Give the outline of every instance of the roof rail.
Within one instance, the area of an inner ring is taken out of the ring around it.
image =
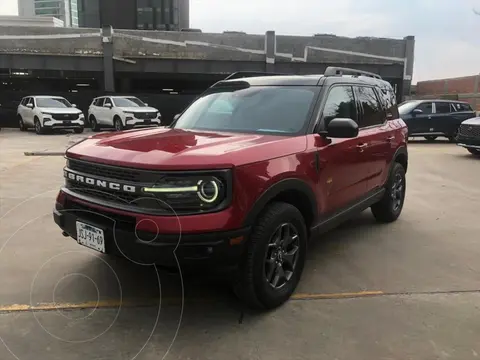
[[[382,79],[380,75],[373,73],[365,71],[355,69],[339,67],[334,67],[330,66],[325,70],[324,75],[325,77],[338,76],[347,75],[366,76],[375,78],[380,79]]]
[[[236,79],[243,78],[251,77],[264,76],[270,76],[283,75],[287,75],[289,74],[274,73],[264,72],[260,72],[238,71],[240,72],[235,72],[227,76],[224,80]]]

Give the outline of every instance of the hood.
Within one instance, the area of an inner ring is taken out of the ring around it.
[[[476,117],[474,118],[468,119],[462,122],[462,125],[480,125],[480,117]]]
[[[77,108],[51,108],[39,107],[38,109],[42,112],[54,114],[79,114],[83,112]]]
[[[151,107],[118,107],[118,109],[122,111],[137,112],[157,112],[159,111],[155,108]]]
[[[117,133],[104,133],[90,137],[67,150],[66,156],[84,160],[114,165],[147,169],[172,170],[211,169],[228,168],[289,155],[301,152],[306,149],[306,136],[289,137],[270,135],[191,131],[166,128],[156,128],[143,130],[134,130]]]

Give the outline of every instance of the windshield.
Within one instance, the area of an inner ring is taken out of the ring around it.
[[[36,101],[37,107],[46,108],[69,108],[73,107],[72,104],[65,99],[63,98],[37,98]]]
[[[116,107],[144,107],[146,106],[140,99],[132,97],[128,97],[130,98],[113,98],[113,101]]]
[[[206,130],[233,132],[258,133],[271,133],[279,135],[294,135],[300,133],[307,125],[314,102],[315,95],[318,89],[317,87],[296,86],[283,87],[273,86],[259,87],[213,89],[195,101],[182,115],[172,127],[179,129]]]
[[[410,113],[414,108],[420,104],[420,101],[408,101],[406,102],[405,102],[400,105],[399,104],[398,110],[400,115],[404,115]]]

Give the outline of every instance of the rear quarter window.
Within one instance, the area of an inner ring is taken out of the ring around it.
[[[397,119],[400,117],[396,100],[396,96],[391,86],[389,87],[386,86],[381,88],[377,88],[379,93],[382,105],[383,106],[385,111],[388,118]]]
[[[451,104],[453,105],[456,111],[463,111],[472,112],[473,110],[470,104],[462,103],[455,103]]]

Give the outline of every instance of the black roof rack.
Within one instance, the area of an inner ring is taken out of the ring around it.
[[[227,76],[224,80],[236,79],[243,78],[253,77],[262,76],[271,76],[286,75],[290,75],[288,74],[275,73],[263,72],[258,72],[238,71],[240,72],[235,72]]]
[[[382,79],[380,75],[373,73],[365,71],[355,69],[339,67],[334,67],[330,66],[325,70],[324,75],[326,77],[337,76],[348,75],[361,76],[365,76],[372,77],[378,79]]]

